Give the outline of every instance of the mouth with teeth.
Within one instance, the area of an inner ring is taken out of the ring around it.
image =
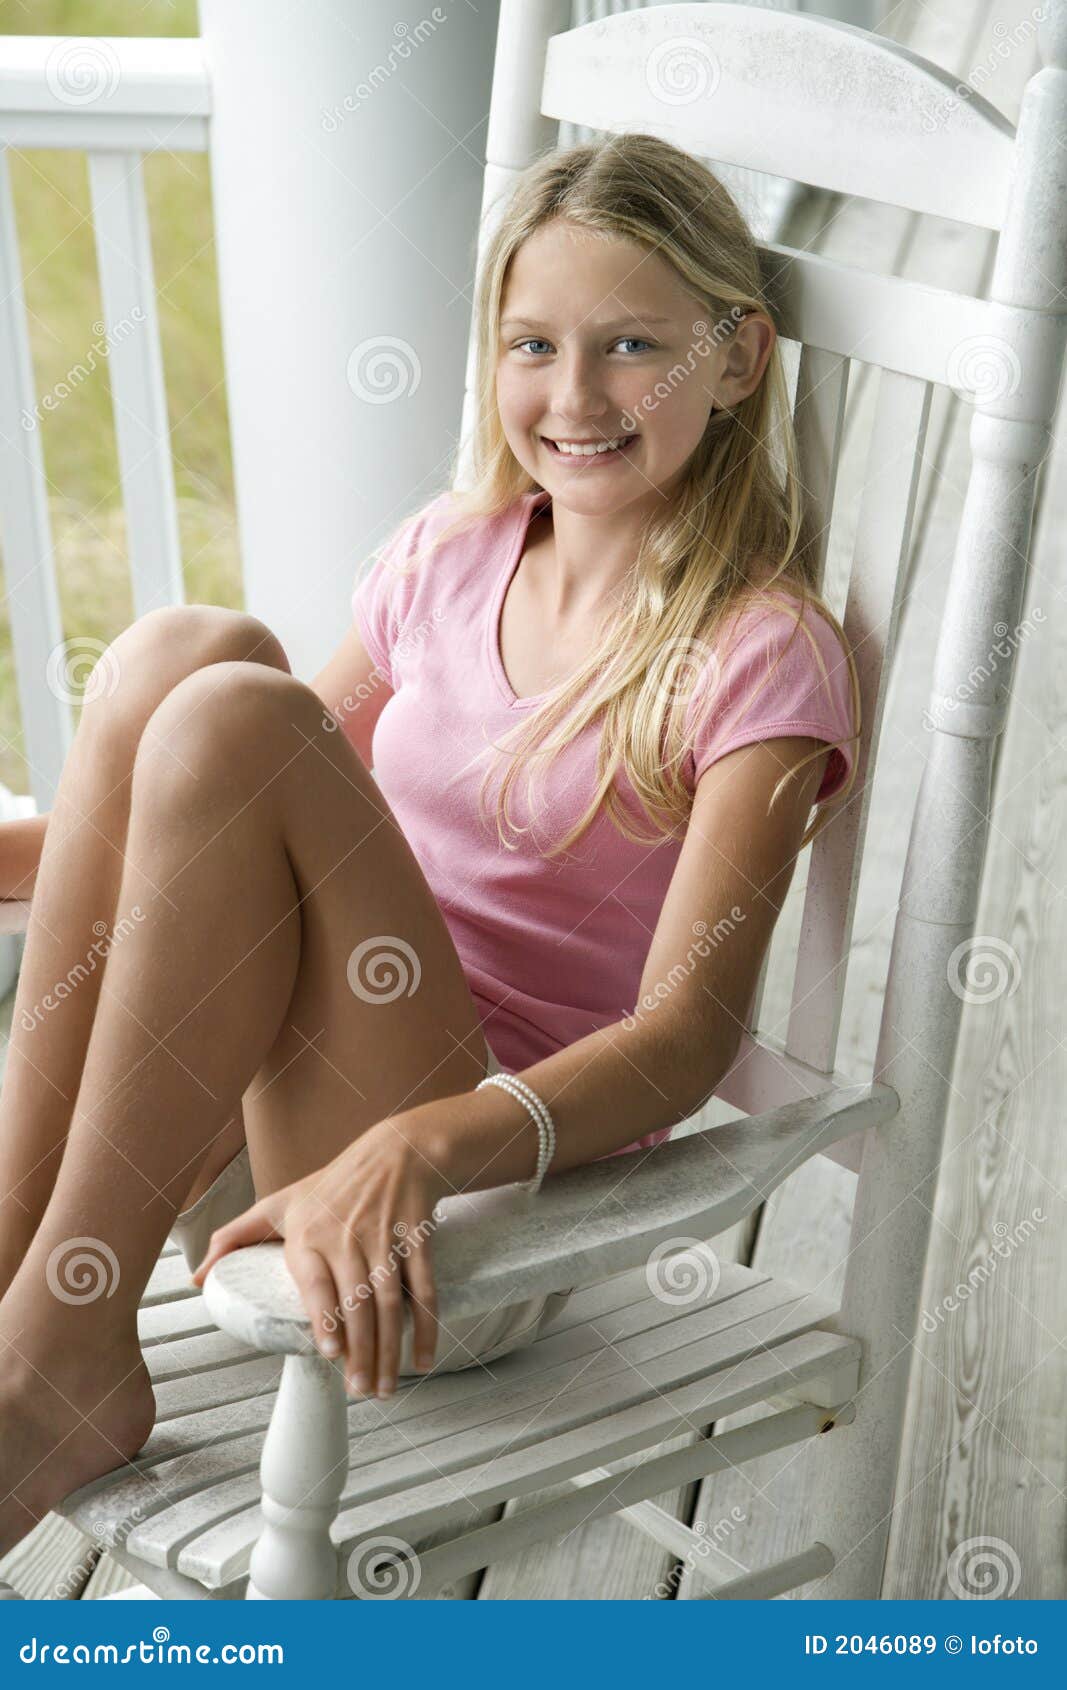
[[[623,435],[610,440],[573,443],[560,442],[542,435],[542,443],[554,456],[579,464],[589,465],[615,461],[622,458],[638,439],[637,435]]]

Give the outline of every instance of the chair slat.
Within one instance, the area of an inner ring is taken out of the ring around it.
[[[377,1403],[354,1401],[347,1411],[355,1466],[386,1454],[493,1420],[524,1390],[528,1401],[553,1394],[558,1377],[568,1368],[582,1376],[606,1343],[610,1348],[673,1322],[680,1310],[651,1296],[644,1268],[578,1291],[546,1326],[538,1340],[509,1357],[505,1384],[489,1366],[425,1377],[403,1383],[385,1418]],[[128,1526],[145,1522],[202,1488],[195,1475],[202,1471],[204,1484],[258,1469],[262,1431],[275,1401],[273,1388],[254,1399],[218,1408],[210,1381],[196,1395],[213,1405],[179,1420],[161,1422],[137,1457],[122,1469],[78,1490],[63,1506],[63,1513],[111,1548],[123,1520]],[[741,1307],[748,1314],[781,1306],[783,1296],[761,1272],[726,1263],[715,1293],[718,1322],[736,1321]],[[258,1480],[244,1493],[236,1493],[241,1506],[258,1496]],[[184,1531],[179,1518],[174,1543],[180,1542]],[[202,1504],[196,1528],[204,1526]]]
[[[954,76],[895,42],[828,19],[727,4],[648,7],[554,35],[548,43],[540,110],[561,121],[577,122],[610,133],[637,130],[658,135],[699,156],[991,229],[1002,228],[1008,198],[1015,127],[973,88],[961,100]]]
[[[178,523],[151,245],[140,156],[114,151],[89,153],[89,174],[111,387],[129,553],[135,615],[184,600]]]
[[[805,344],[801,350],[793,415],[797,441],[798,471],[812,526],[811,543],[800,554],[813,564],[816,586],[822,588],[844,428],[845,409],[849,376],[849,361],[839,354]]]
[[[138,1338],[143,1349],[180,1337],[189,1337],[218,1330],[207,1310],[200,1295],[190,1298],[182,1298],[153,1304],[138,1310]]]
[[[178,1254],[160,1256],[153,1270],[142,1298],[141,1307],[145,1308],[174,1299],[199,1296],[198,1288],[191,1282],[188,1267],[182,1255]]]
[[[486,1430],[480,1447],[468,1440],[468,1465],[439,1466],[450,1458],[443,1447],[436,1451],[438,1472],[402,1490],[376,1467],[362,1478],[364,1489],[372,1475],[376,1494],[347,1508],[348,1487],[334,1529],[335,1541],[345,1545],[379,1529],[423,1536],[448,1518],[453,1524],[493,1501],[518,1496],[629,1451],[612,1446],[611,1432],[629,1433],[631,1451],[714,1419],[752,1356],[759,1358],[760,1391],[769,1394],[798,1383],[794,1372],[774,1360],[776,1346],[784,1346],[799,1328],[782,1307],[734,1327],[715,1341],[701,1340],[636,1361],[606,1377],[597,1372],[604,1349],[579,1383],[561,1389],[545,1404],[522,1408]],[[251,1506],[188,1542],[178,1553],[177,1568],[212,1588],[244,1572],[259,1525],[259,1510]],[[822,1365],[839,1364],[843,1350],[856,1350],[851,1340],[820,1332],[816,1339]],[[675,1405],[671,1397],[688,1389],[688,1406]],[[682,1337],[682,1323],[675,1320],[666,1330]],[[663,1430],[683,1416],[674,1433]]]
[[[931,385],[883,370],[868,449],[850,587],[842,623],[855,660],[860,688],[863,735],[858,747],[854,797],[812,845],[786,1047],[790,1054],[828,1075],[834,1066],[870,793],[865,776],[875,759],[901,606],[904,576],[931,399]],[[829,1154],[843,1151],[841,1144],[830,1147]]]

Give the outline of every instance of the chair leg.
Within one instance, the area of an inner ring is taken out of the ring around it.
[[[316,1354],[287,1355],[278,1395],[265,1441],[260,1466],[264,1526],[251,1555],[247,1599],[323,1600],[336,1598],[337,1557],[329,1534],[347,1478],[348,1448],[346,1401],[342,1376],[332,1364]]]

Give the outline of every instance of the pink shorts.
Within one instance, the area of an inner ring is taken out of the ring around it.
[[[456,1371],[475,1363],[491,1360],[532,1341],[541,1329],[567,1304],[571,1290],[544,1293],[479,1315],[452,1318],[447,1329],[440,1323],[433,1372]],[[169,1236],[179,1245],[191,1272],[205,1256],[212,1233],[257,1202],[246,1146],[233,1158],[196,1202],[177,1216]],[[440,1225],[459,1224],[489,1212],[498,1213],[523,1208],[527,1198],[518,1185],[505,1185],[442,1197],[438,1206]],[[398,1375],[426,1376],[413,1365],[413,1323],[410,1302],[406,1298]],[[487,1060],[486,1075],[504,1071],[486,1040]]]

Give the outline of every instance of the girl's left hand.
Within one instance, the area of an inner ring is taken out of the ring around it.
[[[385,1119],[362,1133],[328,1165],[264,1197],[212,1235],[207,1253],[191,1277],[200,1286],[212,1266],[230,1250],[266,1240],[283,1238],[286,1263],[298,1287],[320,1352],[332,1360],[344,1354],[348,1390],[387,1396],[395,1389],[401,1348],[405,1286],[412,1301],[415,1367],[432,1368],[437,1344],[437,1307],[429,1244],[436,1202],[453,1188],[447,1178],[416,1145],[410,1113]]]

